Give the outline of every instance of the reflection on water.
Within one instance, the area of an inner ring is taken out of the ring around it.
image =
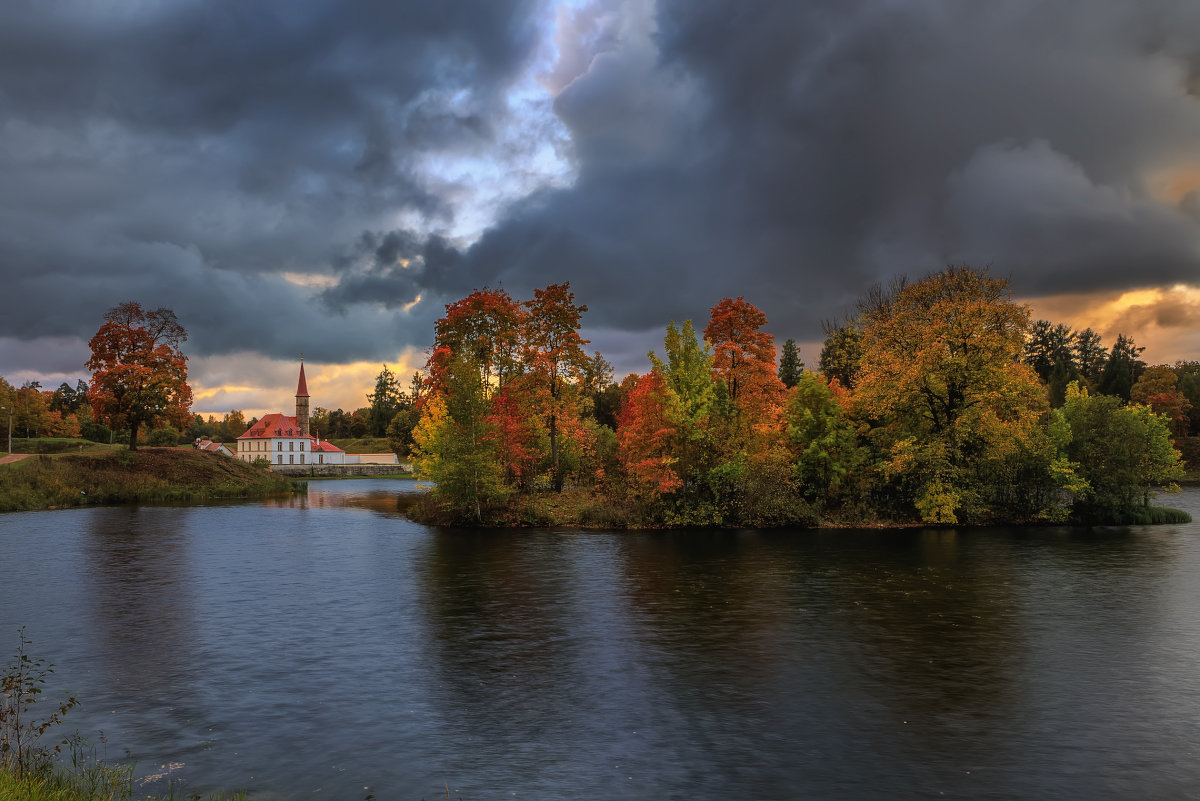
[[[433,798],[446,782],[462,798],[791,798],[1060,797],[1067,798],[1192,797],[1200,779],[1200,689],[1194,679],[1200,656],[1200,525],[1154,528],[610,533],[537,530],[426,529],[403,519],[412,481],[312,482],[309,497],[216,507],[87,510],[0,516],[0,549],[24,568],[0,586],[0,632],[27,624],[38,652],[58,664],[57,677],[87,702],[75,725],[108,731],[110,741],[149,768],[175,760],[189,786],[247,788],[252,798]],[[1200,492],[1189,491],[1173,505],[1200,507]]]

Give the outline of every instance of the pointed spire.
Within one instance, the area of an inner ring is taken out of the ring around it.
[[[307,389],[303,361],[303,357],[301,357],[301,361],[298,385],[296,395],[296,397],[310,397]]]

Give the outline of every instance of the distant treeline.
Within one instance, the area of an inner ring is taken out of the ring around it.
[[[817,373],[806,370],[791,339],[779,359],[764,313],[743,298],[720,300],[699,334],[690,321],[668,324],[661,354],[651,351],[649,372],[614,382],[610,364],[579,335],[584,312],[567,284],[550,285],[519,303],[502,290],[482,289],[450,305],[438,322],[424,380],[414,386],[405,415],[394,418],[393,434],[412,437],[419,474],[435,483],[422,512],[427,519],[498,524],[557,522],[626,526],[673,525],[763,526],[893,522],[946,524],[1146,520],[1152,488],[1167,486],[1183,475],[1177,443],[1199,428],[1200,363],[1147,367],[1140,348],[1123,335],[1108,349],[1094,332],[1030,319],[1030,309],[1013,301],[1006,281],[969,267],[952,267],[919,280],[870,289],[848,319],[827,325]]]

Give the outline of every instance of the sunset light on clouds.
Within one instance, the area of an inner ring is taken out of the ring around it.
[[[694,3],[689,0],[451,0],[441,3],[264,2],[143,4],[106,8],[79,1],[9,7],[0,36],[0,275],[9,303],[0,320],[0,376],[51,386],[85,376],[86,344],[106,309],[127,300],[174,309],[185,327],[196,411],[219,415],[237,407],[252,414],[288,408],[302,352],[315,407],[356,409],[385,363],[404,380],[420,367],[445,304],[487,285],[527,298],[533,288],[567,280],[588,311],[584,332],[622,374],[641,369],[669,320],[703,320],[720,297],[743,295],[766,311],[775,337],[809,343],[803,357],[812,366],[823,320],[840,318],[869,286],[958,264],[988,266],[1041,318],[1133,337],[1151,362],[1200,359],[1200,65],[1200,7],[1163,1],[972,4],[949,2]]]

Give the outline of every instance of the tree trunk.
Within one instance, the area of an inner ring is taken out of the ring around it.
[[[129,447],[127,448],[131,451],[137,451],[137,433],[141,423],[136,419],[131,422]]]
[[[553,481],[553,485],[556,492],[561,492],[563,483],[559,465],[559,456],[557,438],[556,415],[553,411],[550,416],[549,427],[551,446]]]

